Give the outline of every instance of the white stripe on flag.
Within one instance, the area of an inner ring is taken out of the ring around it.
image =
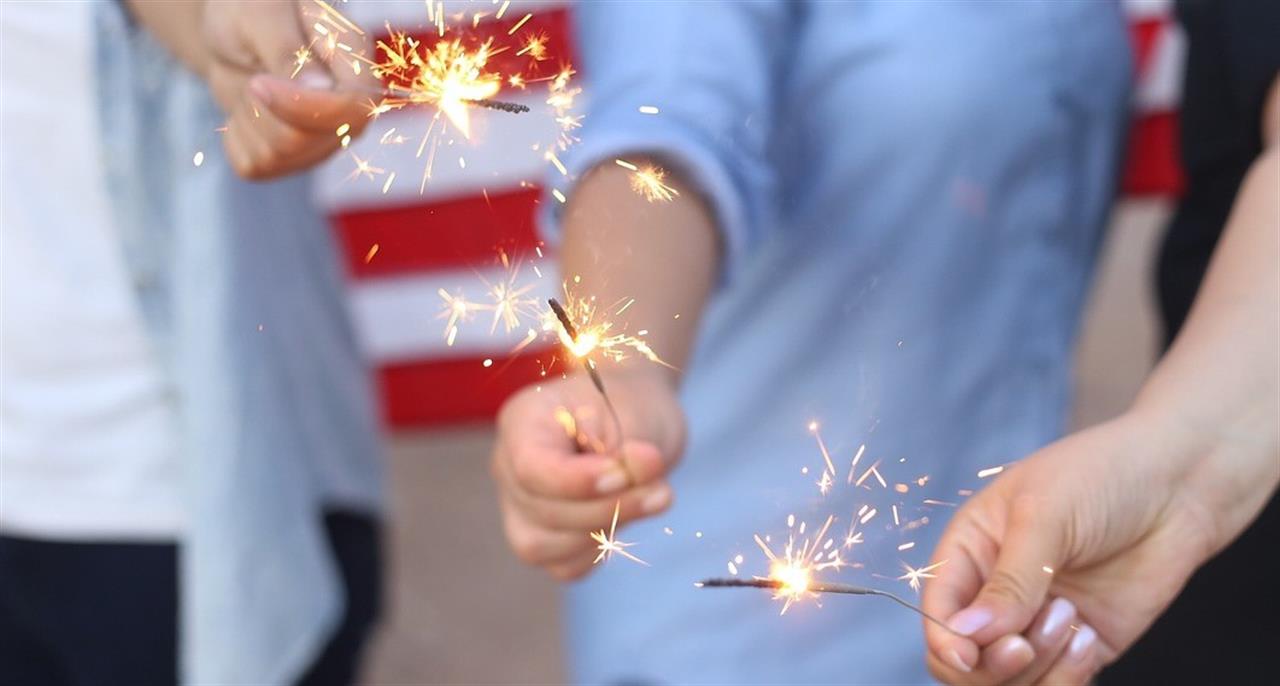
[[[523,318],[522,326],[509,332],[500,321],[495,325],[492,311],[480,311],[467,320],[459,322],[457,335],[452,346],[447,345],[445,305],[438,292],[441,288],[452,295],[461,295],[470,302],[490,303],[487,284],[499,284],[509,277],[506,270],[496,267],[425,272],[420,275],[366,279],[353,282],[350,289],[351,308],[358,337],[367,356],[377,364],[419,360],[461,358],[489,355],[500,357],[507,355],[526,337],[529,327],[539,327],[530,317]],[[517,287],[533,286],[525,296],[540,311],[547,298],[556,296],[561,288],[555,261],[549,259],[538,262],[541,279],[526,265],[516,275]]]

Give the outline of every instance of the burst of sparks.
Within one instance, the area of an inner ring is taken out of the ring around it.
[[[554,312],[547,310],[543,313],[542,327],[544,331],[554,331],[563,347],[576,358],[587,359],[594,355],[616,362],[624,360],[630,352],[638,353],[650,361],[669,367],[642,338],[619,332],[613,333],[615,324],[604,317],[594,298],[584,298],[572,296],[566,283],[564,287],[565,296],[564,309],[577,334],[575,339],[558,322]]]
[[[905,563],[901,563],[906,573],[896,578],[899,580],[906,581],[912,590],[919,592],[921,588],[922,580],[936,578],[932,572],[945,564],[948,560],[943,560],[933,564],[919,568],[914,568]]]
[[[472,50],[465,47],[461,39],[441,40],[429,48],[405,33],[393,31],[387,40],[377,42],[377,50],[382,54],[372,67],[374,74],[390,83],[390,95],[383,100],[386,105],[431,104],[449,120],[464,138],[470,138],[471,131],[469,113],[472,103],[490,99],[499,92],[503,79],[501,75],[487,70],[488,61],[495,52],[491,38]]]
[[[590,533],[591,538],[596,541],[599,552],[593,562],[595,564],[611,559],[615,553],[642,565],[649,566],[649,564],[627,551],[626,548],[635,544],[617,540],[615,533],[620,510],[620,501],[616,501],[615,508],[609,530],[607,535],[604,529]]]
[[[834,516],[829,516],[823,525],[814,536],[805,538],[797,545],[796,535],[803,536],[805,527],[802,521],[798,529],[794,528],[795,516],[789,516],[788,521],[790,532],[781,555],[776,554],[765,539],[757,533],[753,538],[770,562],[769,574],[766,578],[780,583],[774,594],[774,598],[785,600],[780,614],[785,614],[792,604],[808,597],[818,597],[810,589],[815,572],[830,568],[837,568],[844,564],[836,551],[832,551],[832,541],[825,535],[834,521]]]

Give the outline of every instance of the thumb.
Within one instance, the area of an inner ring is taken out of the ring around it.
[[[1046,599],[1052,580],[1052,571],[1060,559],[1066,519],[1050,509],[1043,498],[1028,494],[1016,496],[1010,503],[1005,531],[1000,543],[996,564],[971,604],[949,618],[947,624],[953,630],[969,637],[980,646],[987,645],[1004,635],[1023,632],[1031,623]]]

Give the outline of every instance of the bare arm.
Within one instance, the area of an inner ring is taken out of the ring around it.
[[[211,57],[202,33],[203,19],[206,4],[204,0],[128,0],[127,6],[142,27],[191,70],[204,79],[207,75],[208,65]]]
[[[581,293],[595,296],[604,305],[635,298],[635,302],[620,315],[610,317],[629,331],[647,330],[646,339],[653,349],[674,367],[682,368],[688,359],[699,318],[717,275],[720,250],[711,212],[705,202],[685,184],[671,183],[681,194],[670,202],[648,202],[630,188],[629,172],[611,163],[596,168],[580,184],[567,207],[561,258],[566,279],[581,277]],[[641,365],[655,370],[662,367]]]

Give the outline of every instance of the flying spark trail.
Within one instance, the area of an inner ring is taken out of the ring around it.
[[[932,572],[946,563],[947,559],[925,567],[919,568],[913,568],[905,563],[902,563],[906,573],[896,579],[907,581],[910,588],[918,593],[920,590],[923,579],[937,578]]]
[[[667,172],[658,166],[650,164],[639,166],[622,159],[616,159],[615,164],[631,172],[629,182],[632,190],[643,197],[649,202],[667,202],[679,196],[678,190],[664,183]]]
[[[929,621],[956,635],[960,635],[939,619],[927,613],[919,607],[890,592],[871,588],[847,584],[809,581],[805,587],[805,592],[813,595],[824,594],[869,595],[887,598],[903,607],[912,611]],[[787,581],[770,578],[766,579],[756,578],[750,579],[728,578],[710,578],[694,583],[698,588],[752,588],[772,590],[777,594],[783,592],[787,585]]]
[[[616,539],[615,533],[620,510],[620,501],[616,501],[611,524],[607,536],[603,528],[590,534],[591,538],[598,543],[597,548],[599,552],[593,562],[595,564],[611,559],[615,553],[642,565],[649,566],[651,565],[625,550],[628,547],[635,545],[634,543],[621,542]]]

